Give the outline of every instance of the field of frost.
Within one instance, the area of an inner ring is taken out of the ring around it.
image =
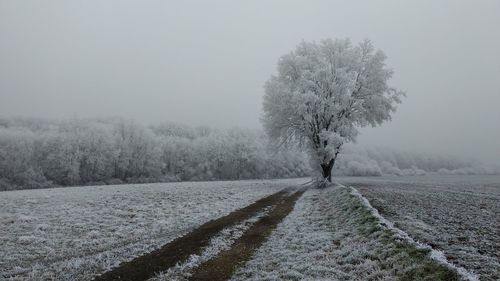
[[[196,182],[156,184],[83,187],[0,192],[0,276],[9,280],[90,280],[95,275],[106,271],[122,262],[151,251],[181,235],[212,219],[220,217],[286,187],[305,183],[306,178],[274,181]]]
[[[352,190],[342,185],[323,189],[314,188],[307,191],[297,202],[294,209],[278,227],[250,261],[233,275],[232,281],[256,280],[385,280],[459,280],[457,273],[431,259],[429,249],[418,249],[403,239],[398,238],[393,231],[382,225],[358,197],[351,194]]]
[[[405,231],[413,238],[444,252],[449,261],[479,275],[480,280],[500,280],[500,238],[499,233],[500,221],[500,176],[425,176],[421,177],[388,177],[366,178],[341,178],[339,182],[356,187],[384,217],[395,223],[397,227]]]

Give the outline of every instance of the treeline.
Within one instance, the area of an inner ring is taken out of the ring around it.
[[[266,136],[260,131],[233,128],[224,130],[207,127],[191,127],[173,123],[166,123],[150,126],[144,126],[129,120],[118,118],[96,119],[75,119],[64,121],[29,118],[0,118],[0,190],[7,190],[61,186],[183,181],[254,179],[311,176],[308,160],[304,153],[292,150],[276,152],[268,149]],[[383,148],[345,145],[333,169],[334,175],[355,176],[450,174],[499,174],[500,169],[485,166],[476,161],[456,157],[404,152]]]
[[[377,176],[384,175],[407,176],[416,176],[430,174],[457,175],[496,174],[500,174],[500,168],[498,167],[484,165],[479,161],[472,159],[458,158],[456,157],[421,153],[398,151],[393,149],[378,147],[367,147],[348,145],[343,147],[342,151],[335,165],[334,174],[338,175],[353,176]]]
[[[261,131],[238,129],[223,130],[206,127],[192,127],[171,123],[165,123],[147,127],[122,118],[94,119],[75,119],[63,121],[27,118],[2,118],[0,122],[0,190],[7,190],[61,186],[181,181],[257,179],[308,176],[310,169],[303,153],[290,151],[272,152],[267,149],[266,138]]]

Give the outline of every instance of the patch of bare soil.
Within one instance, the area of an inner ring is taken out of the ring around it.
[[[187,234],[174,240],[157,250],[121,264],[117,267],[95,278],[94,281],[122,280],[137,281],[146,280],[167,269],[185,261],[193,254],[199,254],[209,243],[211,238],[227,227],[234,225],[252,217],[267,207],[275,206],[268,216],[263,218],[247,231],[234,245],[237,249],[224,252],[212,262],[200,265],[200,270],[197,270],[193,280],[223,280],[216,277],[211,277],[207,279],[199,279],[212,273],[207,269],[211,265],[224,270],[213,270],[214,276],[227,276],[222,272],[229,272],[229,268],[234,268],[234,264],[246,260],[265,239],[271,231],[293,208],[295,202],[302,192],[290,195],[289,191],[283,190],[257,201],[249,206],[235,211],[223,217],[208,222]],[[234,260],[223,261],[227,254],[234,256]],[[231,252],[240,252],[237,255]]]

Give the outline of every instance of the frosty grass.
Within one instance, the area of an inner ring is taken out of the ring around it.
[[[406,278],[410,280],[450,280],[448,278],[457,278],[457,273],[432,260],[428,249],[419,249],[397,237],[393,231],[381,225],[379,220],[364,206],[359,198],[351,194],[351,189],[341,186],[322,189],[310,189],[298,200],[293,211],[283,221],[250,261],[233,275],[232,281],[243,280],[398,280]]]
[[[300,198],[292,211],[257,251],[253,258],[235,273],[232,280],[447,280],[453,279],[496,280],[499,270],[498,260],[494,255],[499,241],[495,233],[495,219],[499,214],[499,178],[449,177],[426,177],[374,178],[344,178],[339,181],[354,188],[339,185],[324,189],[311,188]],[[0,222],[4,227],[0,231],[0,267],[4,276],[13,276],[10,280],[88,280],[122,262],[151,251],[211,219],[217,218],[288,186],[298,185],[308,180],[295,180],[189,183],[89,187],[6,192],[0,193]],[[225,229],[213,238],[200,255],[193,255],[185,262],[157,275],[152,280],[186,280],[193,269],[230,247],[263,213]]]
[[[0,275],[0,279],[8,277],[12,280],[89,280],[97,274],[102,273],[123,262],[153,250],[208,221],[220,217],[254,202],[283,188],[304,183],[307,179],[293,179],[287,180],[216,182],[196,182],[109,186],[81,187],[35,190],[0,192]]]
[[[500,213],[500,176],[441,176],[436,175],[420,177],[389,177],[367,178],[344,178],[340,180],[347,185],[353,185],[384,217],[393,222],[395,226],[407,233],[415,240],[431,246],[435,249],[442,251],[447,260],[453,264],[479,276],[479,279],[487,281],[500,280],[500,238],[498,234]]]

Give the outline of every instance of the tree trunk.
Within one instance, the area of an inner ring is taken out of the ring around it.
[[[332,181],[331,175],[332,171],[335,161],[335,159],[331,159],[328,163],[325,163],[321,164],[322,171],[323,177],[329,181],[329,182],[333,182]]]

